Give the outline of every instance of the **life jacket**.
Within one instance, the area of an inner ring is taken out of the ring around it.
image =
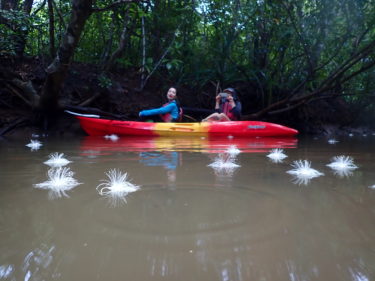
[[[224,113],[230,120],[234,121],[238,120],[237,119],[236,115],[231,112],[231,111],[234,107],[227,101],[223,103],[222,102],[221,109],[222,113]]]
[[[177,108],[178,106],[179,114],[178,118],[177,118],[173,120],[171,115],[170,113],[162,114],[161,113],[160,117],[164,122],[170,122],[174,121],[179,122],[182,120],[183,112],[182,108],[179,106],[178,105],[176,101]],[[170,104],[172,102],[167,102],[169,103],[165,103],[162,107],[164,107]]]

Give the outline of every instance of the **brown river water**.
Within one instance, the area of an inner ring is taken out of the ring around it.
[[[25,146],[31,138],[6,138],[0,140],[0,280],[78,280],[82,281],[103,280],[223,280],[347,280],[360,281],[375,280],[375,136],[355,136],[338,138],[336,143],[326,138],[301,138],[278,139],[270,138],[209,140],[200,138],[193,139],[153,138],[121,138],[117,140],[90,137],[76,138],[38,137],[42,145],[37,151]],[[53,171],[59,170],[44,164],[53,152],[64,153],[63,158],[72,161],[65,166],[73,183],[68,189],[63,179],[52,185]],[[115,192],[119,185],[109,183],[107,173],[113,169],[127,174],[126,182],[140,188],[133,192]],[[334,156],[351,156],[357,168],[345,171],[333,169],[327,166]],[[317,173],[315,178],[307,178],[310,174],[301,170],[297,176],[289,173],[295,160],[308,160]],[[274,161],[267,156],[272,148],[283,148],[287,158],[280,162]]]

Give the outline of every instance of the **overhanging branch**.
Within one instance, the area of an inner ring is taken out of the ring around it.
[[[133,3],[142,2],[146,2],[148,1],[134,0],[119,0],[105,7],[101,8],[92,8],[92,12],[101,12],[105,11],[110,10],[122,4],[127,3]]]

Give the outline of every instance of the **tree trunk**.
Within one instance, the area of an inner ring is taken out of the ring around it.
[[[119,58],[123,52],[126,46],[126,36],[127,32],[128,16],[128,11],[127,9],[126,14],[124,21],[124,26],[121,35],[119,44],[117,48],[108,59],[107,57],[103,69],[105,71],[111,70],[110,69],[117,58]]]
[[[49,45],[50,55],[52,58],[55,57],[55,35],[54,30],[55,32],[54,21],[54,15],[53,4],[53,0],[48,0],[48,5],[49,23],[49,36],[50,40]]]
[[[58,97],[65,79],[76,47],[78,43],[86,21],[89,17],[92,11],[92,0],[73,0],[72,7],[72,15],[62,42],[58,50],[56,57],[46,70],[47,74],[47,77],[43,87],[39,104],[38,109],[45,114],[54,116],[58,108]]]

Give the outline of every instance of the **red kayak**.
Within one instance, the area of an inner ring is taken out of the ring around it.
[[[177,123],[155,123],[131,121],[122,121],[88,117],[76,116],[80,122],[81,127],[88,135],[97,136],[101,136],[115,134],[119,136],[184,136],[217,137],[278,137],[293,136],[299,133],[297,130],[277,124],[258,121],[238,121],[216,122]]]

